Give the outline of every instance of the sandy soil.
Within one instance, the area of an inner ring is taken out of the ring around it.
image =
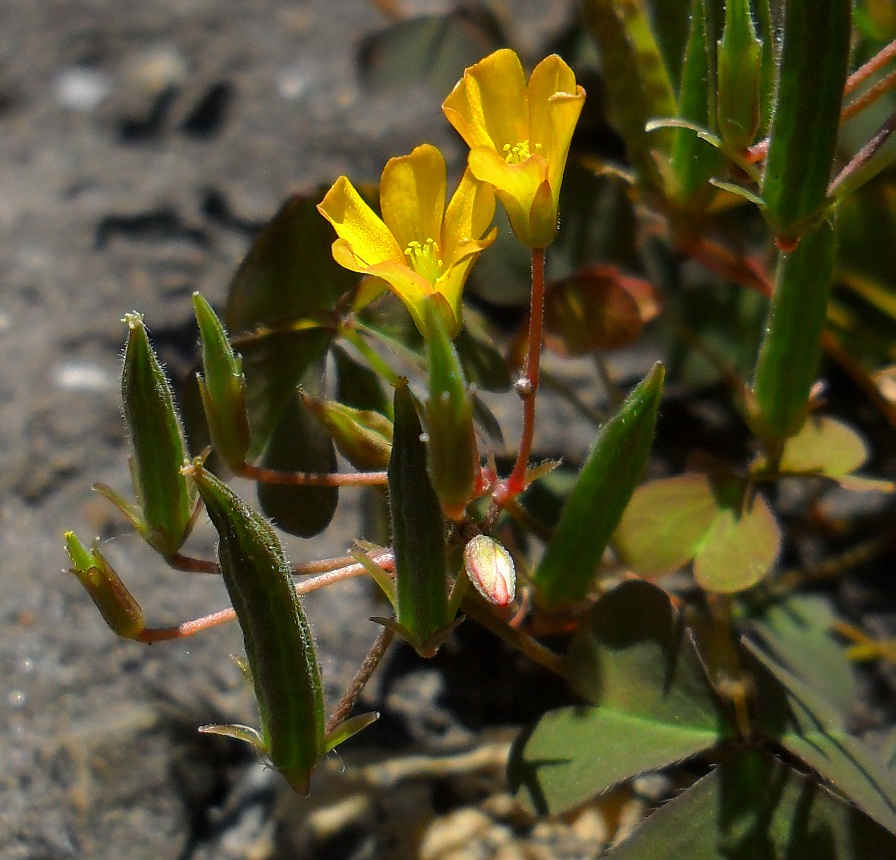
[[[370,2],[312,0],[152,0],[143,3],[102,0],[0,1],[0,580],[4,592],[0,608],[0,858],[173,858],[275,856],[276,846],[293,845],[286,856],[313,856],[314,848],[287,834],[272,810],[280,788],[238,748],[196,735],[197,724],[224,719],[252,721],[251,702],[237,670],[224,656],[240,648],[237,629],[221,629],[193,640],[149,648],[116,641],[64,566],[63,530],[103,537],[105,549],[156,623],[169,623],[227,605],[220,582],[170,572],[133,537],[113,510],[88,489],[95,480],[129,492],[117,380],[125,311],[143,311],[161,355],[175,372],[185,369],[194,341],[190,296],[195,289],[220,305],[230,276],[253,234],[290,190],[328,181],[349,170],[355,179],[375,179],[385,159],[427,139],[461,155],[439,111],[440,96],[424,89],[366,92],[356,75],[359,40],[389,22]],[[343,684],[376,632],[356,619],[368,614],[368,593],[360,586],[308,600],[331,686]],[[427,726],[443,735],[463,733],[437,707],[438,681],[411,675],[413,689],[391,689],[392,701],[429,712]],[[355,513],[346,502],[327,538],[291,548],[294,558],[340,553],[351,537]],[[522,41],[535,39],[540,18],[560,21],[568,3],[529,3],[517,25]],[[193,541],[197,554],[214,551],[207,529]],[[359,849],[328,856],[374,856]],[[445,4],[420,2],[419,12]]]

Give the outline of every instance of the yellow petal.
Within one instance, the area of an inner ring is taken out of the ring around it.
[[[517,145],[528,138],[529,121],[525,75],[518,56],[511,50],[502,48],[466,70],[463,77],[443,103],[443,110],[448,120],[470,147],[487,146],[503,151],[504,144]]]
[[[407,156],[390,159],[383,170],[380,193],[380,202],[384,220],[401,250],[405,250],[412,241],[424,242],[428,239],[440,241],[442,220],[445,209],[446,185],[446,166],[442,155],[436,147],[426,144],[416,148]]]
[[[384,280],[407,308],[420,332],[425,335],[425,325],[423,307],[423,302],[435,292],[432,285],[406,265],[402,263],[388,261],[375,265],[369,269],[369,274]]]
[[[436,293],[444,299],[452,317],[450,321],[443,315],[443,322],[450,337],[454,338],[460,330],[462,323],[462,301],[463,289],[472,267],[484,247],[481,242],[468,242],[466,246],[468,253],[460,260],[448,268],[435,284]],[[497,232],[496,228],[490,233],[490,237],[493,242]]]
[[[529,247],[545,247],[539,244],[533,244],[534,238],[531,232],[530,215],[533,203],[541,185],[548,180],[548,162],[539,155],[533,155],[521,163],[509,164],[495,151],[480,146],[470,151],[469,168],[477,178],[494,186],[496,194],[505,208],[512,227],[519,240]]]
[[[446,210],[440,245],[445,265],[449,266],[459,259],[459,247],[470,240],[478,240],[488,228],[494,218],[495,204],[495,196],[491,185],[477,179],[467,167]]]
[[[333,225],[340,240],[333,244],[334,259],[339,245],[337,263],[355,271],[364,271],[368,267],[388,260],[399,261],[403,259],[402,252],[388,228],[361,197],[348,179],[344,175],[333,185],[317,208],[324,217]],[[349,258],[353,264],[348,265]]]
[[[528,94],[530,110],[530,145],[533,153],[537,144],[541,144],[540,152],[549,162],[548,177],[551,185],[555,208],[558,202],[561,182],[565,167],[572,135],[582,110],[585,97],[585,90],[576,84],[574,73],[559,56],[553,55],[544,60],[534,69],[529,83]]]

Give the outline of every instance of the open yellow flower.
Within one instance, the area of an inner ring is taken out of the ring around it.
[[[557,228],[559,191],[573,132],[584,104],[585,90],[576,83],[573,71],[558,55],[549,56],[536,66],[527,85],[520,60],[513,50],[501,49],[469,68],[443,104],[444,114],[470,147],[469,167],[475,177],[492,185],[506,210],[512,227],[519,240],[530,248],[545,248],[553,239]]]
[[[446,166],[442,155],[436,147],[426,144],[416,148],[407,156],[390,159],[383,170],[380,189],[381,218],[374,213],[345,176],[337,180],[317,208],[334,227],[338,237],[331,246],[334,259],[345,268],[381,279],[405,304],[422,334],[426,337],[425,303],[432,300],[440,314],[446,329],[453,338],[462,326],[462,290],[471,268],[480,253],[496,239],[496,227],[486,234],[494,215],[495,201],[491,186],[479,182],[467,169],[446,209]]]

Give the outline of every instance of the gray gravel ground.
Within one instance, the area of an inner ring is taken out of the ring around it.
[[[142,310],[163,357],[175,368],[192,336],[190,294],[196,289],[218,304],[255,228],[273,213],[287,192],[350,173],[358,180],[375,180],[385,159],[428,140],[461,154],[439,111],[440,94],[417,91],[366,93],[357,80],[355,51],[362,36],[389,23],[371,2],[312,0],[80,0],[0,1],[0,574],[3,590],[0,625],[0,858],[163,858],[313,856],[328,823],[302,832],[282,822],[308,818],[279,794],[279,783],[232,745],[196,735],[195,726],[216,719],[253,721],[248,692],[227,654],[241,649],[236,628],[218,629],[193,640],[145,647],[115,640],[73,578],[64,573],[63,530],[106,539],[104,548],[156,623],[171,623],[227,605],[222,585],[211,578],[171,573],[129,533],[113,510],[88,489],[95,480],[129,492],[118,388],[123,313]],[[345,682],[372,639],[367,592],[358,583],[307,600],[332,691]],[[294,559],[341,553],[353,535],[355,513],[344,503],[327,538],[290,548]],[[440,721],[433,678],[409,676],[411,686],[390,691],[395,707],[429,708],[429,721]],[[568,2],[513,3],[526,14],[516,22],[522,43],[534,41],[542,18],[555,26]],[[357,793],[342,819],[368,831],[383,813]],[[206,529],[194,538],[195,554],[212,554],[212,537]],[[407,7],[430,12],[446,4],[420,2]],[[320,775],[324,783],[338,778],[338,763]],[[374,846],[353,856],[390,856]],[[445,723],[442,734],[461,737],[464,732]],[[482,767],[499,775],[494,756]]]

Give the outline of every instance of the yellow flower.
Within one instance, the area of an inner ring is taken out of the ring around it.
[[[374,213],[345,176],[336,181],[317,208],[334,227],[338,237],[331,246],[334,259],[345,268],[381,279],[405,304],[422,334],[426,337],[425,301],[433,301],[450,336],[456,336],[462,324],[462,290],[471,268],[479,254],[496,239],[496,227],[485,236],[494,214],[495,202],[491,186],[479,182],[467,169],[446,209],[446,166],[442,155],[436,147],[426,144],[416,148],[407,156],[390,159],[383,170],[380,189],[381,218]]]
[[[576,84],[574,73],[558,55],[549,56],[535,67],[527,87],[521,61],[511,49],[501,49],[469,68],[443,104],[444,114],[470,147],[469,167],[475,177],[492,185],[506,210],[512,227],[519,240],[530,248],[544,248],[553,240],[557,227],[559,191],[573,132],[584,104],[585,90]]]

